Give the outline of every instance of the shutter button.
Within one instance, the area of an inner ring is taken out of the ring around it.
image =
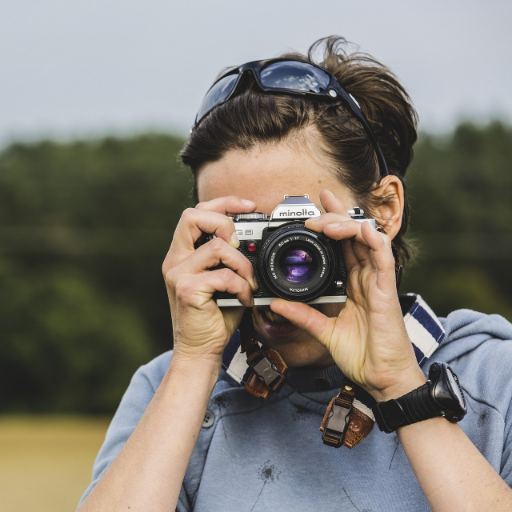
[[[214,414],[210,411],[207,410],[203,421],[202,428],[210,428],[214,423],[215,419]]]
[[[325,390],[330,389],[330,382],[325,377],[321,376],[315,376],[313,380],[314,384],[318,389]]]

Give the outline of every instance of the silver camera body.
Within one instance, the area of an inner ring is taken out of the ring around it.
[[[240,242],[239,250],[252,262],[259,288],[253,295],[255,305],[268,305],[276,297],[312,304],[331,303],[341,303],[346,301],[346,270],[343,258],[341,242],[327,238],[324,234],[308,230],[304,224],[307,219],[322,216],[321,210],[309,200],[309,196],[285,196],[283,201],[273,211],[270,217],[263,213],[240,214],[234,217],[236,232]],[[213,296],[220,307],[241,306],[236,296],[222,292],[218,292]],[[362,209],[356,207],[348,212],[352,219],[361,222],[370,222],[375,228],[375,220],[366,218]]]

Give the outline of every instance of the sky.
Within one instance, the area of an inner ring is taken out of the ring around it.
[[[334,34],[343,36],[390,67],[407,87],[420,116],[420,128],[433,132],[447,132],[461,119],[485,122],[493,117],[512,121],[512,3],[508,0],[432,0],[420,2],[416,0],[334,0],[319,2],[300,0],[261,0],[257,2],[226,0],[177,1],[173,0],[0,0],[0,145],[22,139],[92,137],[113,133],[122,135],[150,130],[164,130],[184,135],[188,133],[201,99],[220,70],[227,66],[275,56],[292,49],[304,52],[318,38]]]

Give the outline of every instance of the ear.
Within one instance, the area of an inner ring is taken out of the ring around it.
[[[401,181],[396,175],[388,175],[382,179],[377,189],[373,191],[376,205],[376,218],[377,224],[381,226],[391,239],[395,238],[401,228],[404,206],[404,189]]]

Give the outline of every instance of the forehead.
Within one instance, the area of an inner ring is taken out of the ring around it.
[[[235,195],[255,202],[259,211],[268,214],[282,201],[285,194],[302,196],[309,193],[310,200],[320,206],[319,193],[325,188],[332,191],[348,207],[357,206],[348,190],[336,177],[328,167],[326,158],[321,155],[314,155],[307,149],[281,143],[252,148],[248,150],[232,150],[227,152],[221,160],[207,164],[200,170],[197,179],[199,201],[207,201],[220,197]]]

